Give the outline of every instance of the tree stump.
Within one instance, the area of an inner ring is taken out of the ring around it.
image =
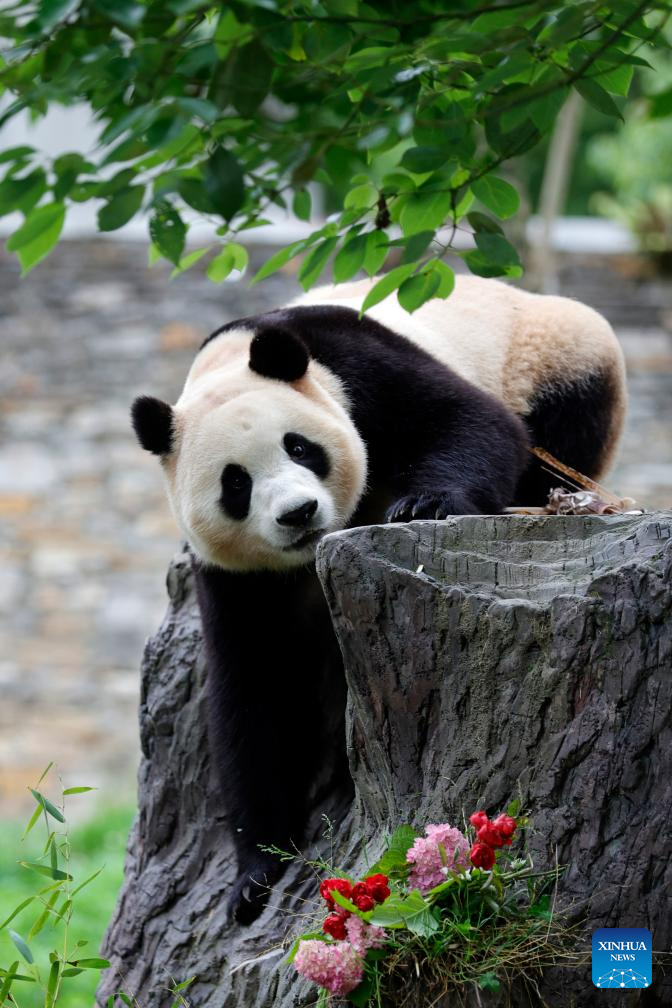
[[[377,856],[385,834],[401,822],[461,821],[462,814],[481,806],[494,814],[518,795],[538,828],[530,843],[536,866],[566,865],[558,899],[581,928],[586,953],[592,931],[601,927],[648,927],[656,950],[667,951],[672,943],[672,512],[637,516],[543,518],[473,517],[354,529],[325,538],[316,563],[344,656],[348,688],[347,743],[356,796],[353,809],[331,839],[315,822],[309,855],[330,858],[335,841],[334,863],[355,874],[365,866],[363,843]],[[314,991],[283,964],[278,942],[306,926],[297,916],[314,909],[315,878],[299,864],[291,866],[266,912],[249,928],[225,925],[225,893],[233,878],[232,850],[208,765],[203,667],[198,616],[186,554],[169,572],[170,609],[144,658],[141,710],[142,760],[139,780],[140,810],[129,841],[125,883],[104,946],[112,964],[97,995],[100,1006],[115,989],[135,995],[143,1008],[171,1003],[164,992],[170,981],[197,977],[187,993],[193,1007],[269,1006],[287,1008],[314,1003]],[[548,1006],[583,1008],[597,1001],[588,966],[547,972],[540,989]],[[610,1004],[659,1008],[672,1003],[672,980],[655,967],[653,988],[609,993]],[[487,998],[488,1005],[507,1005],[508,994]]]

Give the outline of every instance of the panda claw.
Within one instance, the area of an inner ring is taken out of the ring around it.
[[[407,522],[413,520],[443,520],[450,515],[479,513],[468,498],[460,492],[446,491],[434,493],[426,493],[403,498],[391,506],[386,515],[388,522]]]

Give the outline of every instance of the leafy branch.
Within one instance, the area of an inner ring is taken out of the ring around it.
[[[0,65],[0,83],[14,99],[3,115],[4,122],[25,109],[40,117],[54,104],[87,103],[100,127],[99,148],[94,160],[75,150],[51,161],[29,146],[0,151],[0,215],[19,210],[25,218],[6,244],[28,272],[55,247],[72,204],[95,202],[100,230],[113,232],[138,215],[148,215],[153,257],[168,258],[178,273],[208,255],[210,277],[217,282],[248,264],[240,236],[262,224],[271,205],[311,222],[313,186],[320,185],[337,211],[304,239],[271,257],[254,279],[259,281],[295,256],[304,256],[298,277],[306,288],[317,282],[331,260],[335,280],[348,280],[360,270],[374,277],[394,252],[395,270],[369,296],[398,290],[401,303],[410,310],[452,289],[453,273],[444,258],[459,255],[473,272],[488,276],[516,276],[522,267],[499,222],[515,213],[519,201],[509,182],[494,173],[548,136],[571,87],[606,115],[619,116],[637,67],[648,64],[639,52],[667,48],[662,28],[672,9],[668,0],[584,0],[570,5],[529,0],[487,4],[458,0],[448,8],[436,0],[418,0],[411,20],[404,0],[390,0],[380,12],[360,0],[326,0],[320,7],[298,0],[237,0],[225,6],[185,0],[125,0],[120,4],[66,0],[16,4],[0,14],[0,37],[7,40],[6,61]],[[190,223],[199,218],[212,223],[212,239],[204,248],[188,248]],[[475,250],[455,250],[453,237],[466,223],[474,235]],[[436,237],[447,224],[452,230],[447,242]]]

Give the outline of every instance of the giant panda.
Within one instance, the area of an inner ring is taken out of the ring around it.
[[[225,324],[204,342],[190,369],[183,392],[175,406],[144,395],[132,404],[132,421],[141,446],[160,457],[172,511],[192,550],[209,674],[210,744],[229,814],[239,871],[230,895],[229,914],[247,924],[261,912],[283,865],[259,845],[289,848],[303,842],[308,809],[345,810],[352,796],[344,743],[345,688],[341,658],[313,565],[316,546],[323,535],[352,525],[501,512],[508,504],[544,504],[551,478],[530,462],[529,445],[540,445],[568,465],[598,479],[608,468],[618,443],[625,409],[624,367],[620,349],[608,323],[588,307],[569,299],[529,294],[498,281],[460,275],[448,300],[432,300],[410,316],[390,297],[360,317],[361,303],[374,280],[323,288],[283,308]]]

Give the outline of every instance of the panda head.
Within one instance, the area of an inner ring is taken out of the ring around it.
[[[268,325],[251,334],[248,328],[234,328],[207,343],[197,356],[176,406],[143,395],[132,406],[132,423],[142,447],[161,457],[171,507],[180,527],[197,555],[206,563],[232,571],[283,570],[312,561],[317,543],[324,534],[345,527],[365,490],[367,451],[347,411],[347,401],[337,377],[312,359],[300,339],[286,326]]]

